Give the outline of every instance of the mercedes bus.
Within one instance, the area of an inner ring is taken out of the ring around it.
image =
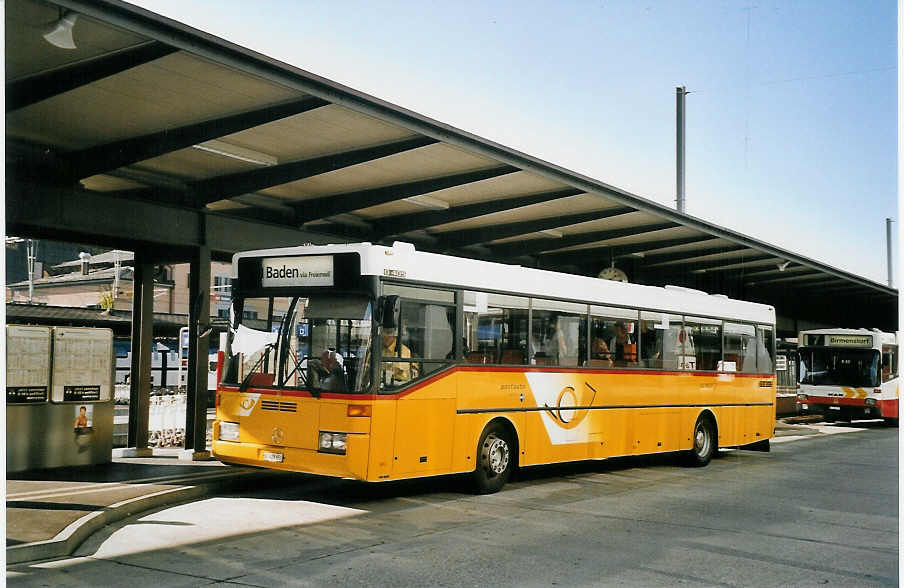
[[[775,423],[774,308],[680,287],[652,287],[417,251],[410,243],[388,246],[361,244],[306,246],[244,252],[233,257],[231,322],[217,392],[212,451],[220,461],[377,482],[452,473],[469,474],[480,493],[499,491],[515,467],[663,452],[681,452],[690,465],[705,466],[721,446],[768,450]]]

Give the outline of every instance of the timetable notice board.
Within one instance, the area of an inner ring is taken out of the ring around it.
[[[51,364],[51,327],[7,325],[6,330],[6,404],[30,404],[47,402],[50,388]]]
[[[90,402],[107,401],[112,398],[113,364],[113,338],[111,329],[54,327],[53,335],[52,401],[57,402]]]

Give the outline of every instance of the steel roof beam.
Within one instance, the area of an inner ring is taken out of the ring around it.
[[[6,113],[20,109],[86,85],[158,59],[178,51],[178,49],[156,41],[151,41],[137,46],[127,48],[76,63],[16,80],[6,84]]]
[[[652,240],[636,243],[620,245],[600,245],[583,249],[567,251],[551,252],[544,255],[544,259],[549,260],[553,259],[565,263],[570,258],[576,256],[585,256],[589,254],[598,254],[607,258],[627,257],[650,250],[698,243],[711,240],[717,240],[719,237],[705,236],[656,241]],[[635,257],[641,262],[648,257],[640,255]],[[684,252],[691,255],[694,251]]]
[[[353,192],[330,195],[294,202],[286,202],[297,209],[300,222],[309,222],[326,218],[335,215],[354,211],[407,198],[514,173],[521,170],[512,166],[505,165],[481,170],[461,173]]]
[[[812,268],[811,273],[773,278],[760,279],[755,275],[753,280],[745,282],[745,284],[750,286],[755,285],[761,285],[788,282],[805,281],[816,279],[825,279],[831,277],[824,273]],[[833,281],[839,279],[832,277]],[[745,279],[750,276],[745,274]]]
[[[645,267],[652,268],[666,266],[677,266],[689,264],[693,264],[694,260],[709,261],[701,258],[714,255],[747,251],[751,251],[749,247],[743,246],[726,244],[720,247],[715,247],[687,252],[677,252],[647,257]]]
[[[197,123],[113,142],[66,154],[66,159],[70,161],[73,168],[72,179],[81,179],[175,151],[261,125],[331,104],[319,98],[308,97],[303,99],[269,105],[265,107]]]
[[[633,208],[620,208],[557,216],[468,229],[438,233],[433,234],[437,239],[438,246],[446,248],[456,248],[511,237],[592,221],[618,216],[635,212]],[[554,243],[561,239],[552,239]]]
[[[575,196],[585,192],[570,188],[569,189],[497,199],[478,203],[456,206],[446,210],[432,210],[396,216],[390,218],[377,220],[373,224],[375,232],[379,237],[402,234],[412,231],[426,229],[437,225],[460,221],[549,201]]]
[[[745,275],[749,277],[756,276],[761,276],[766,277],[772,275],[779,277],[783,275],[802,275],[803,273],[807,273],[816,269],[808,266],[796,265],[795,266],[787,267],[783,270],[777,267],[766,269],[759,271],[746,273]],[[782,265],[778,263],[775,265],[779,266]]]
[[[703,270],[706,272],[712,272],[723,271],[742,268],[749,263],[756,263],[772,259],[775,257],[767,254],[756,254],[748,256],[737,258],[714,260],[707,262],[689,262],[681,266],[672,266],[668,268],[673,269],[680,270],[660,273],[659,276],[682,275],[690,274],[696,271]],[[646,272],[651,271],[651,266],[646,266],[642,268]]]
[[[623,237],[636,235],[663,230],[676,227],[677,223],[667,222],[616,229],[597,231],[566,236],[560,239],[548,240],[501,244],[492,246],[494,254],[498,256],[512,256],[537,254],[546,251]],[[625,209],[635,213],[637,210],[618,208],[618,214],[626,214]],[[565,253],[556,251],[553,253]]]
[[[202,206],[213,202],[280,185],[401,153],[437,143],[433,138],[419,136],[398,141],[299,161],[218,176],[208,179],[191,182],[188,185],[197,204]]]

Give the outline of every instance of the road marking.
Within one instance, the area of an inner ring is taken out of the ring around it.
[[[25,499],[34,500],[72,496],[83,494],[118,490],[132,487],[159,484],[175,484],[194,481],[206,481],[229,476],[247,475],[256,471],[251,469],[244,469],[239,471],[233,470],[222,472],[209,472],[187,475],[174,475],[97,484],[73,486],[62,488],[38,490],[11,494],[7,494],[7,501]]]

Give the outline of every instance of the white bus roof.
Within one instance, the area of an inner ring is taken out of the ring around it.
[[[627,307],[769,324],[775,324],[775,309],[762,304],[730,299],[722,295],[710,295],[700,291],[670,286],[660,287],[624,283],[596,278],[418,251],[412,244],[397,242],[389,247],[368,243],[302,246],[240,252],[233,256],[233,277],[238,277],[238,261],[243,258],[312,255],[328,255],[351,252],[360,253],[362,275],[388,276],[407,281],[584,302],[592,304]]]
[[[805,330],[800,332],[799,341],[803,341],[803,336],[808,334],[817,335],[868,335],[879,336],[879,341],[883,344],[888,344],[893,345],[897,344],[897,334],[884,332],[877,329],[868,329],[864,328],[858,329],[832,328],[827,329],[821,329]]]

